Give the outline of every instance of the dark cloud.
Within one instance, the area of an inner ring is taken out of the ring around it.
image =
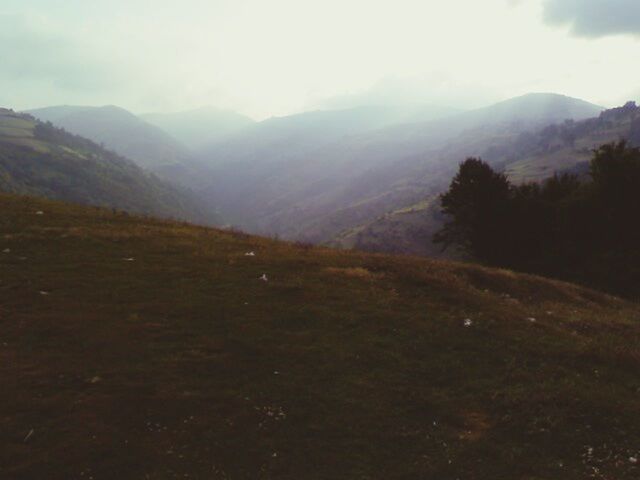
[[[544,15],[546,23],[554,25],[569,25],[573,34],[584,37],[601,37],[610,35],[627,34],[640,35],[640,0],[546,0],[544,7]]]

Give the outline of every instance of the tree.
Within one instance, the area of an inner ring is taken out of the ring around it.
[[[508,215],[508,202],[510,194],[510,185],[505,175],[495,172],[488,164],[477,158],[469,158],[460,165],[459,171],[452,181],[449,190],[440,197],[442,210],[449,218],[443,229],[434,236],[434,241],[443,245],[443,250],[454,244],[467,253],[480,260],[491,263],[502,262],[504,253],[500,248],[504,241],[502,235]]]
[[[454,244],[478,261],[492,265],[579,281],[588,285],[631,296],[640,294],[640,223],[637,219],[640,212],[640,148],[635,148],[623,141],[604,145],[594,151],[594,156],[590,163],[590,180],[581,180],[573,175],[557,175],[541,184],[533,183],[511,185],[504,175],[496,172],[482,160],[471,158],[462,163],[447,192],[440,196],[442,211],[449,218],[442,230],[434,236],[434,241],[448,247]]]

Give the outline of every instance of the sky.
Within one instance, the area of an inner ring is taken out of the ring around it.
[[[345,108],[368,104],[434,104],[464,109],[478,107],[528,92],[553,92],[574,96],[608,107],[640,98],[640,0],[115,0],[0,0],[0,106],[23,109],[62,104],[99,105],[116,104],[137,113],[186,110],[206,106],[234,110],[259,119],[321,108]]]

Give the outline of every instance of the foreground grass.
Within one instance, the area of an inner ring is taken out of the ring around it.
[[[565,283],[455,263],[309,248],[249,236],[25,198],[0,195],[0,478],[7,479],[463,479],[633,479],[640,478],[639,307]]]

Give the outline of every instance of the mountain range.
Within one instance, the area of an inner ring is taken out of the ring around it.
[[[603,109],[597,105],[563,96],[548,94],[531,94],[478,110],[452,114],[436,113],[433,120],[387,126],[379,123],[361,121],[351,131],[341,127],[338,135],[320,135],[315,128],[312,134],[296,135],[293,128],[284,128],[274,136],[274,127],[267,121],[252,127],[252,131],[219,145],[207,153],[208,165],[213,165],[211,185],[205,193],[208,200],[219,208],[226,221],[250,231],[317,243],[333,241],[344,232],[394,210],[411,206],[444,189],[460,161],[471,155],[480,155],[526,133],[566,119],[579,120],[597,116]],[[354,118],[350,110],[348,118]]]
[[[197,152],[225,140],[255,123],[251,118],[232,111],[218,109],[211,107],[204,107],[199,109],[173,113],[152,113],[140,115],[139,118],[159,128],[180,142],[192,152]]]
[[[557,171],[576,169],[587,160],[593,146],[633,135],[635,109],[629,106],[604,112],[601,106],[562,95],[540,93],[524,95],[477,110],[463,111],[435,106],[398,107],[372,106],[341,110],[313,111],[256,122],[233,112],[207,108],[176,113],[135,115],[117,107],[53,107],[31,111],[40,118],[77,135],[83,135],[128,158],[178,187],[190,189],[207,212],[217,212],[216,220],[242,230],[294,240],[378,251],[435,255],[441,254],[428,240],[444,221],[438,210],[437,195],[445,190],[459,163],[470,155],[482,157],[517,181],[542,180]]]
[[[624,139],[633,146],[640,146],[640,108],[632,101],[621,107],[602,111],[598,116],[580,121],[566,121],[516,135],[503,138],[500,142],[489,145],[478,144],[474,148],[456,153],[461,161],[468,155],[479,156],[506,174],[509,179],[516,183],[543,181],[556,173],[572,173],[580,176],[588,174],[588,164],[594,149],[604,144]],[[442,227],[445,218],[440,214],[437,192],[413,204],[401,206],[353,228],[346,230],[329,242],[333,246],[394,253],[407,253],[440,257],[444,253],[431,242],[432,235]],[[447,188],[448,179],[438,187],[443,191]]]

